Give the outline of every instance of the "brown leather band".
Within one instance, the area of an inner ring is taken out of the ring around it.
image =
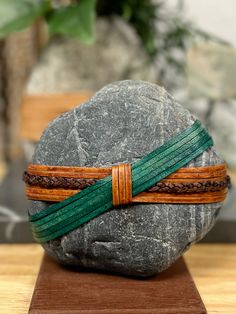
[[[195,193],[181,193],[183,194],[171,193],[145,192],[140,193],[136,196],[132,197],[131,203],[135,203],[139,202],[146,203],[190,203],[188,204],[195,203],[206,203],[221,202],[225,199],[227,192],[227,188],[222,190],[213,192]],[[26,194],[29,199],[36,200],[56,202],[62,201],[67,198],[79,192],[78,190],[48,189],[37,187],[26,187]]]
[[[119,186],[119,168],[118,166],[114,166],[112,169],[112,200],[113,206],[117,206],[120,202],[119,197],[120,199]]]
[[[29,164],[27,171],[29,174],[43,176],[65,177],[72,178],[101,179],[112,174],[112,167],[103,168],[87,167],[82,167],[60,166],[52,166],[33,164]],[[176,178],[174,179],[182,178],[180,179],[187,178],[191,179],[200,178],[209,178],[222,176],[226,175],[226,166],[224,164],[218,165],[204,167],[199,167],[181,168],[166,178]]]
[[[163,203],[184,204],[191,204],[212,203],[225,201],[224,200],[227,194],[228,189],[224,189],[224,190],[216,192],[195,193],[181,194],[158,193],[143,192],[138,195],[134,197],[133,196],[132,202],[155,203]]]
[[[112,174],[112,168],[99,168],[77,167],[55,166],[50,166],[30,164],[27,169],[25,173],[23,178],[26,183],[32,185],[39,185],[43,187],[50,187],[50,185],[53,187],[67,187],[72,189],[73,184],[89,185],[94,184],[97,180],[105,177]],[[161,182],[169,181],[171,178],[174,183],[183,182],[191,182],[193,183],[200,180],[218,179],[218,181],[227,176],[225,164],[208,167],[200,167],[182,168],[178,170],[174,173],[170,175]],[[81,188],[78,185],[74,188]]]
[[[132,201],[132,186],[131,169],[131,165],[129,164],[120,164],[112,167],[112,190],[113,202],[113,206],[125,205],[131,203]]]
[[[51,176],[52,177],[46,176],[42,176],[29,174],[26,170],[23,175],[23,180],[27,185],[32,186],[38,186],[44,188],[54,188],[75,189],[83,189],[87,187],[96,183],[99,179],[74,178],[61,177],[57,177]]]
[[[72,178],[101,179],[106,177],[107,176],[111,175],[112,169],[111,167],[107,168],[84,167],[80,167],[60,166],[50,166],[34,164],[30,164],[27,169],[27,173],[32,174],[46,176],[55,176]]]
[[[224,177],[219,177],[208,179],[165,179],[158,182],[152,187],[147,191],[153,192],[180,193],[202,192],[217,191],[224,188],[228,187],[230,183],[230,179],[229,176],[222,176]],[[27,172],[24,172],[23,177],[23,181],[29,186],[37,186],[42,188],[53,189],[59,189],[82,190],[98,181],[98,179],[83,179],[77,178],[55,177],[50,177],[44,176],[32,175]]]
[[[115,206],[128,204],[132,202],[175,203],[210,203],[214,201],[222,201],[225,197],[227,189],[229,185],[229,177],[227,176],[225,164],[206,167],[182,168],[177,171],[155,185],[148,190],[132,198],[132,189],[131,168],[130,164],[122,164],[107,168],[54,166],[50,166],[30,164],[24,175],[24,181],[28,184],[26,187],[26,194],[29,199],[49,201],[60,201],[78,192],[82,189],[109,175],[112,175],[112,182],[113,204]]]

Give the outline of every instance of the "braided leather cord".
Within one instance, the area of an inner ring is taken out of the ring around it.
[[[226,176],[224,180],[213,180],[215,181],[208,180],[197,182],[181,182],[176,183],[174,182],[157,182],[154,186],[150,187],[147,191],[153,192],[176,193],[197,193],[214,191],[218,191],[225,188],[229,187],[230,183],[230,177]],[[44,188],[50,189],[57,188],[75,190],[82,190],[96,183],[100,179],[81,179],[77,178],[57,177],[52,177],[35,175],[29,174],[26,170],[23,175],[23,181],[27,184],[31,186],[38,186]]]

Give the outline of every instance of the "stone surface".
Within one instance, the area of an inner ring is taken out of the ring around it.
[[[236,147],[236,100],[230,100],[224,103],[219,102],[212,104],[212,108],[211,113],[209,117],[209,129],[213,136],[215,140],[215,145],[221,152],[224,158],[231,169],[236,169],[236,153],[235,155]]]
[[[79,107],[62,115],[53,121],[44,132],[33,156],[33,163],[52,165],[106,166],[121,162],[129,162],[137,160],[192,124],[195,119],[190,113],[179,104],[162,88],[150,83],[139,81],[122,81],[108,85],[98,92],[91,100]],[[148,276],[162,271],[168,267],[188,248],[195,242],[201,239],[213,225],[221,207],[221,203],[213,204],[181,205],[167,204],[138,204],[111,210],[105,213],[67,234],[43,245],[47,253],[63,264],[83,266],[137,276]],[[207,150],[187,166],[203,166],[223,163],[222,159],[213,148]],[[46,207],[49,203],[34,201],[31,205],[30,212],[35,213]]]
[[[75,92],[86,90],[91,92],[95,92],[105,85],[111,82],[126,79],[138,79],[156,82],[156,71],[150,62],[137,34],[133,28],[122,19],[115,17],[110,18],[98,18],[96,22],[96,40],[94,44],[90,46],[86,45],[75,39],[62,37],[52,38],[42,52],[38,62],[33,69],[26,88],[26,93],[31,94],[52,93]],[[32,157],[32,151],[35,147],[35,143],[31,141],[24,141],[23,147],[25,156],[29,161]]]
[[[213,101],[209,99],[203,98],[194,98],[192,99],[186,90],[182,90],[174,93],[176,99],[181,102],[184,106],[186,108],[200,119],[207,127],[214,140],[215,145],[216,149],[220,151],[229,168],[234,172],[236,169],[236,124],[235,116],[236,118],[236,100],[230,99],[227,101]]]
[[[187,72],[189,87],[191,94],[198,97],[201,96],[216,100],[225,100],[236,97],[236,89],[235,91],[236,78],[235,74],[236,68],[236,50],[234,47],[211,42],[196,44],[190,50],[189,48],[187,55]]]
[[[39,61],[33,70],[27,86],[27,92],[31,94],[44,92],[48,93],[69,92],[77,92],[81,90],[87,90],[94,92],[112,81],[127,79],[139,79],[151,81],[156,81],[156,76],[155,71],[151,65],[138,36],[133,28],[123,20],[117,17],[109,18],[98,18],[96,24],[96,39],[94,44],[90,46],[83,44],[79,40],[60,37],[51,40],[42,53]]]

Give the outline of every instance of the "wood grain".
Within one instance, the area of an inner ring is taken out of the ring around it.
[[[69,314],[110,314],[114,313],[119,314],[123,313],[130,314],[152,314],[157,313],[161,314],[168,313],[177,314],[181,313],[202,314],[207,313],[198,292],[182,258],[181,258],[167,270],[156,276],[149,278],[142,279],[132,278],[111,274],[107,274],[81,269],[74,270],[64,268],[50,258],[45,254],[38,277],[31,303],[29,313],[32,314]]]
[[[195,246],[186,253],[185,257],[201,296],[209,313],[214,314],[218,313],[231,314],[236,313],[236,244],[201,244]]]
[[[48,94],[41,94],[35,95],[31,94],[25,95],[22,102],[21,113],[21,135],[23,139],[35,141],[37,142],[40,138],[43,131],[51,120],[55,118],[59,115],[81,104],[86,101],[91,97],[91,93],[86,91],[82,91],[78,93]]]
[[[1,244],[0,247],[0,314],[23,314],[27,313],[38,271],[42,254],[42,250],[40,246],[35,244],[13,245],[7,245]]]
[[[236,244],[197,244],[190,249],[185,255],[185,259],[207,309],[208,314],[236,314]],[[0,245],[0,314],[26,314],[28,310],[42,254],[42,250],[40,246],[36,244],[31,244],[3,245]]]

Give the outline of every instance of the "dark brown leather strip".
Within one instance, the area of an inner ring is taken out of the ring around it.
[[[219,180],[207,180],[203,181],[187,182],[177,182],[179,183],[163,181],[158,182],[155,186],[152,187],[147,191],[152,192],[157,192],[162,193],[160,192],[171,193],[180,193],[178,194],[185,193],[197,193],[210,192],[217,191],[221,190],[230,186],[230,180],[229,176],[226,176],[226,177]]]
[[[220,177],[209,179],[201,179],[196,181],[196,179],[165,179],[157,183],[149,189],[149,191],[175,193],[185,193],[211,191],[216,191],[226,187],[230,185],[230,180],[229,176]],[[55,177],[48,177],[33,175],[28,174],[30,173],[24,172],[23,179],[26,184],[32,186],[37,186],[50,189],[54,188],[70,189],[81,190],[97,182],[99,179],[81,179],[77,178]]]
[[[23,180],[26,184],[34,186],[38,186],[46,188],[62,188],[67,189],[65,188],[72,189],[83,189],[97,182],[100,179],[93,179],[77,178],[73,178],[49,176],[42,176],[29,174],[28,172],[24,172],[23,176]]]

